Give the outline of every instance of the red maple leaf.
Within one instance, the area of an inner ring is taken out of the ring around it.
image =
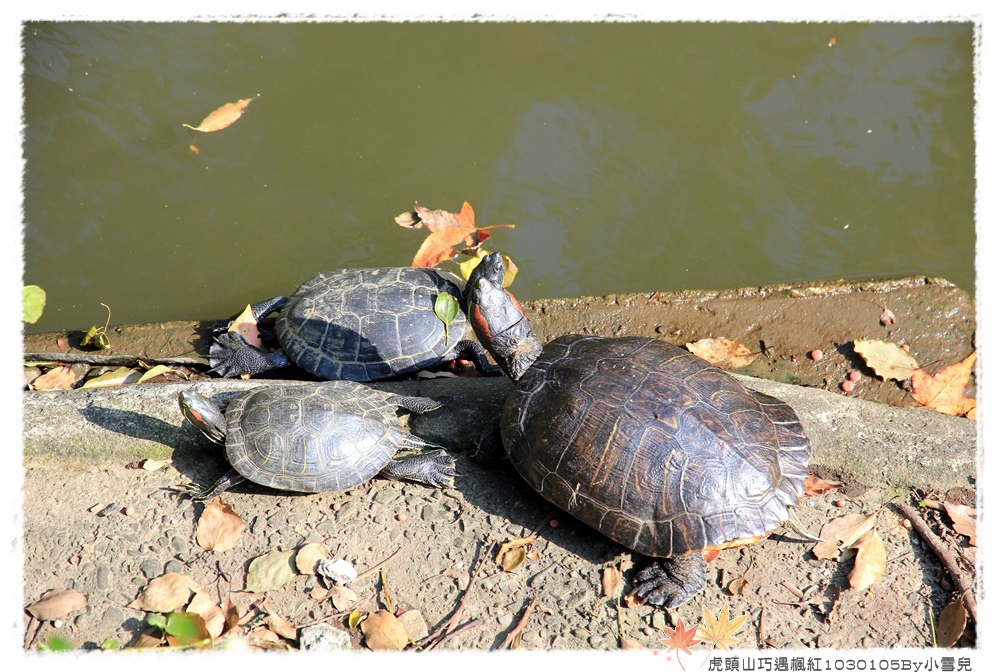
[[[689,648],[700,641],[697,637],[698,626],[687,629],[685,628],[682,619],[678,618],[676,628],[671,628],[665,624],[663,627],[664,632],[668,635],[667,639],[659,640],[666,645],[669,652],[682,651],[690,655],[692,653]]]

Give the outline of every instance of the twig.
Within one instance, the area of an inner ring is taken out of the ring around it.
[[[479,618],[476,618],[451,631],[446,634],[431,646],[437,646],[445,644],[446,642],[464,632],[478,626],[481,622]]]
[[[386,558],[386,559],[357,576],[352,582],[357,582],[373,574],[378,571],[394,558],[397,555],[402,551],[402,546]]]
[[[958,589],[967,610],[974,620],[978,622],[975,594],[971,584],[964,573],[960,570],[946,548],[942,545],[933,532],[914,509],[905,503],[894,503],[896,509],[911,522],[914,529],[919,535],[931,548],[945,567]]]
[[[475,584],[478,576],[487,559],[489,557],[496,542],[491,542],[489,546],[485,548],[477,563],[476,567],[471,577],[468,585],[451,617],[440,626],[432,633],[418,642],[418,646],[428,650],[433,648],[442,642],[460,618],[463,607]],[[433,641],[437,638],[444,634],[440,641]]]
[[[759,642],[762,649],[768,647],[766,642],[763,634],[764,630],[764,626],[765,608],[762,606],[760,611],[757,629],[757,637]]]
[[[515,637],[517,637],[525,627],[529,619],[535,605],[537,601],[537,597],[532,597],[532,599],[526,608],[521,618],[515,627],[505,638],[497,650],[503,650],[508,648]]]

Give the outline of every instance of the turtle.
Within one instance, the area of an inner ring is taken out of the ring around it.
[[[794,410],[783,401],[744,387],[736,378],[679,347],[654,338],[565,335],[541,346],[516,300],[502,288],[503,261],[491,254],[473,271],[466,289],[470,320],[480,340],[514,384],[499,415],[499,442],[486,433],[478,449],[480,460],[505,454],[517,472],[542,497],[609,538],[652,560],[634,577],[633,595],[648,604],[674,608],[700,593],[706,582],[706,555],[723,548],[761,540],[787,520],[802,493],[812,446]]]
[[[407,375],[439,363],[460,358],[470,360],[485,374],[499,375],[499,371],[489,363],[482,346],[474,340],[463,338],[469,324],[461,309],[448,326],[435,314],[435,302],[441,293],[448,293],[461,304],[464,281],[448,271],[432,268],[386,267],[342,269],[319,273],[301,285],[290,297],[278,296],[250,306],[255,320],[259,322],[272,312],[280,311],[274,326],[280,349],[267,352],[249,344],[239,333],[220,329],[210,347],[209,358],[211,370],[224,377],[261,373],[294,364],[322,379],[368,382]]]
[[[339,380],[310,383],[265,385],[236,396],[223,411],[212,400],[192,389],[180,391],[178,399],[183,416],[212,441],[223,446],[231,469],[211,486],[202,489],[192,484],[188,489],[194,500],[210,499],[245,480],[279,490],[302,492],[342,492],[363,484],[379,474],[393,478],[410,480],[437,487],[453,484],[455,461],[439,446],[405,431],[396,412],[399,407],[418,414],[441,407],[446,399],[395,395],[352,381]],[[396,458],[398,449],[437,449]]]

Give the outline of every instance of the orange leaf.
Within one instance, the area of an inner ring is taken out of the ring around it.
[[[669,652],[683,651],[688,654],[692,653],[689,647],[696,644],[700,641],[697,636],[698,627],[694,627],[686,629],[682,619],[678,618],[676,628],[671,628],[666,625],[662,626],[664,632],[668,635],[667,639],[659,640],[666,645]]]
[[[252,102],[252,98],[247,98],[223,105],[212,112],[206,117],[202,121],[197,127],[186,124],[182,124],[183,127],[202,132],[213,132],[224,129],[236,122],[242,115],[245,108]]]
[[[851,588],[855,590],[862,591],[868,588],[885,574],[887,558],[884,543],[877,530],[871,529],[854,546],[858,549],[853,568],[848,577]]]
[[[415,267],[432,266],[454,257],[459,253],[454,248],[462,244],[465,254],[474,254],[476,249],[491,235],[484,230],[488,228],[504,227],[513,228],[507,224],[476,229],[474,210],[469,202],[465,201],[459,213],[454,213],[444,210],[431,210],[416,203],[412,212],[404,213],[396,217],[395,222],[405,228],[420,228],[424,226],[431,232],[420,247],[411,265]]]
[[[239,333],[245,339],[249,345],[259,348],[263,347],[257,322],[252,313],[252,307],[248,304],[244,310],[238,317],[234,319],[227,331]]]
[[[976,359],[976,353],[974,352],[964,360],[944,368],[932,377],[921,369],[915,371],[912,378],[913,392],[912,396],[919,403],[942,413],[959,416],[969,413],[976,405],[976,400],[964,396],[964,390],[969,381]]]
[[[804,496],[818,496],[835,489],[842,487],[842,484],[827,481],[811,475],[808,475],[805,481],[805,485]]]
[[[945,509],[949,517],[952,521],[954,530],[958,533],[969,537],[969,543],[973,546],[977,545],[976,529],[977,515],[976,509],[965,505],[953,504],[949,502],[944,502]]]
[[[837,557],[842,549],[852,546],[856,541],[874,527],[875,519],[875,514],[868,515],[860,514],[848,514],[830,521],[821,528],[820,536],[824,541],[816,544],[813,549],[814,554],[820,559],[831,559]]]

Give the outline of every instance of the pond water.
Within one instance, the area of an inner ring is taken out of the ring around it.
[[[468,200],[480,226],[513,223],[516,229],[495,229],[484,247],[509,254],[521,268],[513,289],[521,299],[749,286],[808,280],[883,278],[913,273],[945,277],[969,292],[975,292],[974,26],[970,23],[165,23],[30,22],[23,25],[24,111],[24,283],[41,285],[49,294],[45,315],[29,331],[86,328],[107,318],[102,302],[112,307],[112,324],[227,317],[249,302],[288,293],[317,271],[348,266],[409,265],[425,234],[400,228],[393,219],[415,204],[456,211]],[[225,130],[202,134],[187,128],[224,103],[252,98],[242,118]]]

